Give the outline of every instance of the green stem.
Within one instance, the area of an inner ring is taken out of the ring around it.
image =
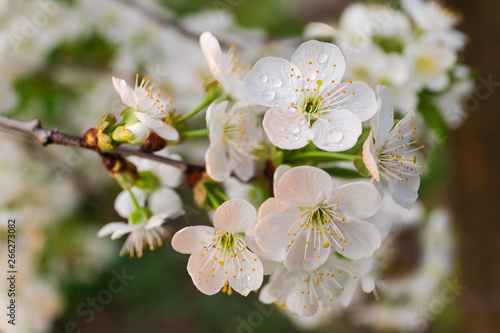
[[[128,192],[129,192],[133,202],[137,210],[138,209],[142,209],[139,204],[135,196],[130,188],[129,187]]]
[[[177,124],[179,124],[183,122],[192,117],[201,111],[218,97],[219,97],[219,94],[209,91],[205,97],[205,99],[194,109],[188,113],[184,115],[179,117],[177,120]]]
[[[286,162],[290,162],[297,161],[307,158],[329,158],[342,160],[353,161],[363,157],[359,155],[353,155],[341,153],[334,152],[318,151],[307,151],[290,156],[285,159]]]
[[[225,201],[229,201],[230,199],[225,193],[217,188],[216,190],[215,188],[215,194],[216,194],[222,199]]]
[[[208,135],[208,130],[206,129],[200,129],[198,130],[193,130],[189,131],[181,132],[181,135],[186,138],[189,137],[204,137]]]
[[[220,206],[217,200],[211,193],[207,191],[207,197],[210,202],[214,208],[215,211],[219,206]]]

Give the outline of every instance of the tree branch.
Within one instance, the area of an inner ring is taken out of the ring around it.
[[[52,131],[44,129],[39,120],[26,121],[22,121],[0,116],[0,127],[11,129],[15,131],[27,134],[35,138],[44,146],[51,144],[71,146],[92,150],[100,154],[109,153],[130,156],[135,156],[166,164],[177,168],[186,173],[197,172],[202,172],[206,169],[204,167],[191,164],[152,154],[144,151],[139,147],[118,146],[117,149],[111,152],[104,152],[95,147],[90,146],[85,142],[84,138],[63,133],[60,132],[56,129]]]

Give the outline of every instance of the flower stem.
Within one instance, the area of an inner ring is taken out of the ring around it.
[[[142,209],[139,204],[135,196],[130,188],[129,187],[128,192],[129,192],[135,207],[137,208],[135,209]]]
[[[204,137],[208,135],[208,130],[206,129],[200,129],[198,130],[193,130],[189,131],[181,132],[181,135],[186,138],[187,137]]]
[[[353,155],[335,152],[317,151],[308,151],[289,156],[284,161],[289,162],[298,161],[307,158],[329,158],[342,160],[353,161],[363,157],[359,155]]]
[[[177,120],[177,124],[179,124],[183,122],[192,117],[201,111],[207,106],[211,103],[217,98],[219,97],[219,93],[209,90],[206,95],[204,100],[194,109],[188,113],[184,115],[179,117]]]

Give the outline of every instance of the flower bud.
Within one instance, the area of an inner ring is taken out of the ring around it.
[[[142,150],[148,153],[152,153],[160,150],[164,148],[167,144],[166,140],[162,138],[154,132],[151,132],[149,136],[144,143],[142,147]]]
[[[153,172],[149,171],[143,171],[139,172],[139,178],[135,184],[134,186],[140,189],[144,192],[149,194],[153,192],[158,189],[161,185],[159,178]]]
[[[135,165],[127,160],[121,156],[112,154],[105,154],[102,159],[104,165],[109,172],[111,177],[116,180],[123,189],[128,189],[132,187],[136,183],[139,178],[139,174]]]
[[[193,189],[194,198],[198,205],[203,208],[209,210],[216,210],[220,205],[226,201],[227,197],[221,184],[211,179],[205,174],[203,178],[197,182]]]
[[[125,130],[129,131],[128,136],[128,142],[132,143],[133,144],[143,144],[145,140],[149,137],[150,133],[150,131],[148,127],[142,123],[138,122],[131,125],[126,124],[125,126]]]

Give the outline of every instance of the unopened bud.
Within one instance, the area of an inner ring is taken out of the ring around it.
[[[151,132],[149,136],[144,142],[143,147],[142,145],[142,150],[146,152],[151,153],[158,151],[164,148],[167,144],[166,140],[162,138],[154,132]]]
[[[148,127],[144,124],[140,122],[135,123],[129,126],[127,125],[126,124],[125,129],[129,132],[128,137],[128,142],[132,143],[133,144],[143,144],[145,140],[149,137],[150,133],[150,131]]]
[[[209,210],[216,210],[220,205],[226,201],[226,196],[223,188],[221,184],[211,179],[205,174],[203,178],[197,182],[193,189],[194,198],[198,205],[203,208]]]
[[[104,165],[109,172],[111,177],[116,180],[123,189],[128,189],[132,187],[136,183],[139,178],[139,174],[135,165],[127,160],[121,156],[112,154],[105,154],[102,159]]]
[[[99,132],[103,132],[107,129],[116,124],[117,121],[114,115],[109,113],[105,115],[99,120],[97,127],[96,125],[96,130]]]

